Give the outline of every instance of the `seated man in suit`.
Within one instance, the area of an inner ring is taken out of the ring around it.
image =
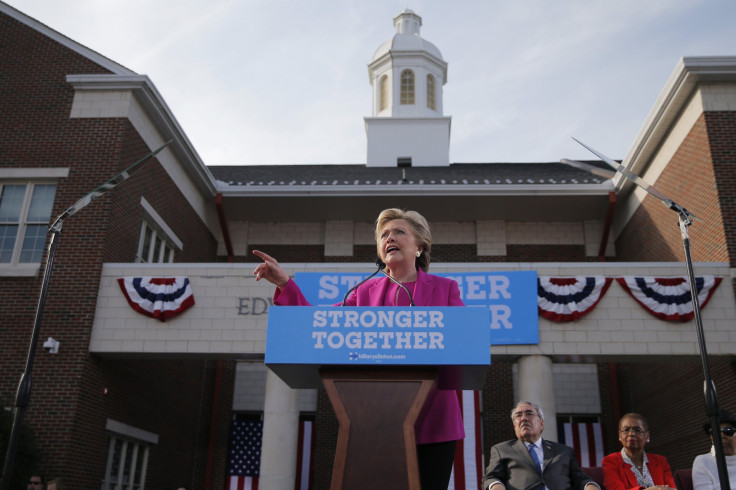
[[[483,481],[482,490],[523,490],[532,489],[563,490],[567,489],[582,490],[600,490],[597,484],[583,472],[573,453],[573,449],[565,445],[545,440],[541,437],[544,426],[544,414],[537,404],[526,401],[520,401],[511,412],[512,419],[517,439],[497,444],[491,448],[490,459]]]

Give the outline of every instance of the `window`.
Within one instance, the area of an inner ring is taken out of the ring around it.
[[[128,489],[133,490],[143,490],[145,481],[150,446],[158,443],[158,435],[109,419],[105,427],[110,433],[106,465],[101,487],[104,490]]]
[[[104,489],[116,489],[121,488],[142,490],[144,486],[149,450],[147,445],[131,440],[116,436],[111,436],[110,441],[105,476],[102,487]]]
[[[400,80],[401,78],[401,84],[400,103],[403,105],[413,105],[415,102],[414,77],[414,73],[410,70],[405,70],[401,72]]]
[[[172,263],[174,260],[174,250],[182,250],[184,246],[182,242],[159,214],[145,198],[141,197],[141,205],[143,209],[144,220],[141,227],[141,231],[136,259],[137,263]]]
[[[435,93],[435,78],[431,75],[427,75],[426,90],[427,88],[427,107],[433,110],[436,110]]]
[[[379,95],[380,99],[379,104],[379,111],[385,110],[388,106],[388,77],[385,75],[381,77],[379,84]]]
[[[141,263],[169,263],[173,262],[174,254],[174,248],[166,242],[161,233],[157,232],[151,225],[144,221],[142,226],[138,252],[136,258],[136,262]]]
[[[26,182],[0,184],[0,264],[16,265],[21,264],[40,263],[43,253],[56,190],[56,184]]]

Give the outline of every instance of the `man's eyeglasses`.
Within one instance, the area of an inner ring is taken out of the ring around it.
[[[531,418],[538,415],[535,411],[529,410],[525,410],[527,411],[519,411],[513,414],[513,418],[516,419],[520,419],[525,416],[528,418]]]
[[[28,481],[28,484],[31,485],[41,485],[44,483],[41,481]]]
[[[641,435],[647,431],[640,427],[624,427],[618,430],[621,431],[619,432],[626,434],[633,433],[637,435]]]
[[[729,437],[733,437],[736,432],[736,428],[728,426],[720,428],[720,432]],[[709,432],[712,434],[712,428]]]

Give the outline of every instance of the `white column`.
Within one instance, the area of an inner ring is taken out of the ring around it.
[[[259,490],[293,490],[295,485],[299,419],[298,398],[299,390],[292,389],[269,369],[267,372],[264,411],[263,439],[261,453],[259,485]]]
[[[520,400],[527,400],[538,404],[543,409],[545,426],[543,436],[546,440],[558,441],[556,418],[556,411],[552,365],[552,361],[549,357],[540,355],[532,355],[520,358],[518,362],[518,391]]]

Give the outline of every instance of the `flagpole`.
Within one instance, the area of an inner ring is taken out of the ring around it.
[[[56,251],[60,237],[64,220],[79,211],[86,206],[93,200],[110,190],[131,176],[134,170],[138,170],[142,165],[170,144],[171,140],[145,156],[85,196],[59,216],[49,228],[50,238],[47,257],[39,299],[37,305],[31,339],[27,355],[25,369],[21,376],[17,389],[12,429],[8,443],[3,470],[0,476],[0,490],[8,490],[11,480],[24,413],[29,403],[32,384],[32,371],[41,323],[43,316],[46,299]]]

